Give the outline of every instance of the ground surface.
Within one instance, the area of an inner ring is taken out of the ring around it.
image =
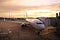
[[[48,37],[52,37],[51,39],[48,40],[55,40],[55,39],[53,39],[53,37],[57,38],[55,36],[51,36],[51,35],[50,36],[47,36],[47,35],[43,35],[44,36],[43,38],[41,36],[39,36],[32,31],[30,28],[22,29],[21,26],[19,23],[16,23],[16,22],[10,22],[9,20],[8,22],[5,21],[5,22],[4,21],[0,21],[0,33],[7,33],[9,37],[9,39],[8,40],[47,40],[47,39],[44,39],[44,37],[46,37],[46,36]],[[56,39],[56,40],[59,40],[59,39]],[[48,35],[49,35],[49,34]],[[0,38],[1,39],[1,38]],[[5,40],[5,39],[4,39]]]
[[[10,22],[6,22],[0,21],[0,31],[3,33],[10,33],[8,34],[10,39],[11,40],[44,40],[42,38],[35,34],[29,29],[22,29],[19,23]],[[5,40],[5,39],[4,38],[4,40]]]

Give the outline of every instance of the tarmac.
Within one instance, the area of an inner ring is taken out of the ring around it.
[[[56,35],[55,36],[53,32],[55,32],[52,30],[56,30],[52,28],[54,27],[48,27],[43,30],[41,34],[41,35],[37,35],[37,32],[34,32],[39,30],[35,29],[30,25],[27,25],[29,26],[23,29],[21,26],[21,23],[24,22],[28,24],[30,24],[28,22],[24,21],[0,21],[0,40],[60,40],[60,37],[59,39]],[[45,35],[42,35],[43,33]],[[48,31],[48,29],[49,29],[49,30]]]

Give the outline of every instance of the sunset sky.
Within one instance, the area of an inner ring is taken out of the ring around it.
[[[59,11],[60,11],[60,0],[0,0],[0,17],[15,17],[13,18],[17,17],[21,18],[19,17],[26,17],[26,13],[27,15],[27,17],[55,17],[55,13]]]

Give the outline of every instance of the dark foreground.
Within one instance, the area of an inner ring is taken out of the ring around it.
[[[20,24],[18,23],[10,22],[6,22],[0,21],[0,33],[1,37],[0,35],[0,40],[56,40],[54,39],[59,40],[59,39],[54,36],[55,38],[56,39],[51,38],[53,39],[47,39],[46,37],[46,39],[43,37],[39,36],[34,32],[30,29],[32,28],[28,28],[22,29]],[[46,35],[45,34],[45,36],[46,36]],[[51,36],[50,35],[50,37],[51,37]]]

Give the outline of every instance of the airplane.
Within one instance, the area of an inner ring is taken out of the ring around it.
[[[29,25],[33,25],[31,26],[37,29],[40,30],[41,30],[45,28],[45,26],[42,20],[36,19],[26,19],[26,21],[27,21],[31,24]]]

